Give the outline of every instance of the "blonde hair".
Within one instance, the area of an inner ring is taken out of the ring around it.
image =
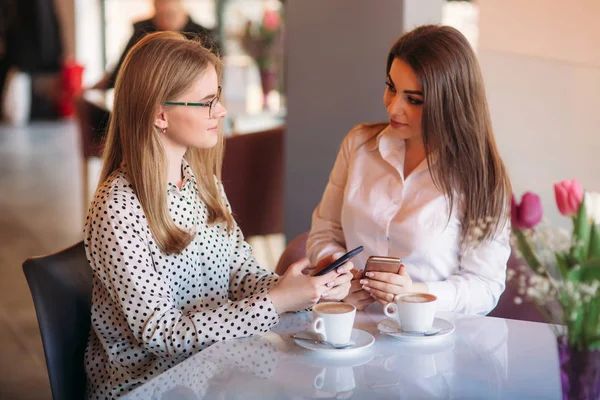
[[[195,233],[183,229],[176,225],[169,213],[167,202],[167,163],[165,151],[159,138],[159,131],[154,125],[155,118],[163,102],[176,98],[190,88],[196,80],[207,68],[214,67],[220,77],[221,61],[198,41],[186,39],[182,34],[171,32],[157,32],[144,37],[129,51],[120,69],[116,80],[113,110],[111,114],[104,153],[104,160],[100,181],[100,185],[124,162],[128,178],[138,198],[155,241],[160,249],[167,254],[181,252],[194,239]],[[218,142],[213,148],[205,149],[188,148],[184,156],[196,177],[199,196],[208,208],[208,224],[226,222],[228,230],[232,230],[234,222],[219,188],[224,147],[224,138],[220,134]]]

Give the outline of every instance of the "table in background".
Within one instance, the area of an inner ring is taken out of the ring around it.
[[[282,109],[277,112],[264,111],[255,113],[247,113],[240,111],[241,107],[237,104],[235,100],[231,100],[231,108],[228,108],[228,103],[224,101],[224,105],[228,110],[228,115],[224,120],[222,125],[223,133],[227,136],[252,133],[269,130],[283,126],[285,122],[286,110]],[[103,90],[95,89],[89,89],[84,91],[82,97],[85,102],[100,115],[91,122],[97,125],[92,128],[98,131],[106,128],[109,114],[112,111],[114,98],[114,89]]]
[[[272,331],[263,336],[219,342],[169,370],[128,394],[124,399],[292,399],[315,398],[396,399],[437,399],[460,398],[485,399],[560,399],[561,395],[556,340],[549,324],[440,312],[437,316],[453,321],[457,331],[439,343],[411,344],[378,334],[376,324],[384,318],[380,305],[372,305],[364,312],[358,312],[355,327],[368,331],[376,337],[375,345],[353,355],[328,356],[300,348],[287,335],[304,329],[310,321],[310,313],[300,313],[285,315]]]

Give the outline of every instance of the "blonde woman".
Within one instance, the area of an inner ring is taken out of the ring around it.
[[[321,277],[308,277],[305,270],[314,267],[305,259],[293,264],[283,277],[274,276],[257,266],[250,249],[233,219],[219,179],[224,140],[218,130],[218,123],[227,113],[220,101],[219,77],[221,66],[218,58],[198,43],[185,39],[180,33],[162,32],[148,35],[135,45],[126,57],[116,83],[113,112],[111,116],[101,180],[88,214],[84,232],[87,258],[94,272],[92,304],[92,327],[85,358],[88,380],[88,398],[98,399],[115,398],[175,365],[187,357],[219,341],[263,333],[277,323],[281,313],[309,308],[321,299],[338,300],[346,296],[350,286],[351,262]]]
[[[506,266],[510,253],[507,217],[510,203],[511,184],[495,143],[482,75],[475,54],[464,36],[452,27],[428,25],[419,27],[401,36],[391,48],[387,61],[383,100],[390,122],[361,125],[352,130],[343,142],[321,202],[314,211],[307,249],[308,257],[315,262],[334,253],[363,244],[365,251],[353,260],[361,270],[368,256],[390,256],[402,259],[404,264],[397,273],[383,272],[359,273],[352,284],[351,293],[345,300],[362,309],[376,300],[383,304],[392,301],[396,295],[407,292],[430,292],[437,296],[439,309],[474,314],[486,314],[494,308],[505,287]],[[477,243],[473,242],[473,232],[477,238]],[[473,223],[481,226],[473,230]]]

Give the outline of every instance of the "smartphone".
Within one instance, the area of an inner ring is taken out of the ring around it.
[[[386,272],[391,273],[399,273],[402,260],[396,257],[372,256],[367,259],[365,271]]]
[[[336,269],[341,266],[355,256],[364,250],[364,246],[360,246],[348,252],[333,262],[328,266],[320,271],[314,274],[314,276],[320,276],[326,274],[331,271]]]

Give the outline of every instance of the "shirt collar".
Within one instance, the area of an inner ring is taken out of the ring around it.
[[[367,151],[374,151],[378,149],[379,147],[379,141],[384,132],[389,129],[389,125],[388,125],[376,135],[374,136],[366,142],[365,147]]]
[[[365,147],[367,151],[379,151],[385,159],[390,149],[394,148],[397,150],[401,150],[397,155],[402,159],[396,159],[394,164],[399,164],[394,166],[399,168],[404,165],[404,140],[396,137],[392,131],[391,125],[387,125],[380,133],[374,136],[366,142]],[[436,163],[437,155],[435,152],[430,156],[431,164],[428,164],[427,159],[423,160],[413,172],[417,172],[428,169],[432,165]],[[389,162],[392,160],[385,160]]]
[[[195,186],[197,182],[191,167],[185,158],[182,158],[182,177],[183,175],[182,184],[182,191],[187,189],[191,185]],[[168,190],[177,190],[177,186],[171,182],[168,182]]]
[[[196,184],[196,179],[194,175],[191,167],[185,158],[183,158],[182,161],[183,184],[183,188],[189,184]]]

